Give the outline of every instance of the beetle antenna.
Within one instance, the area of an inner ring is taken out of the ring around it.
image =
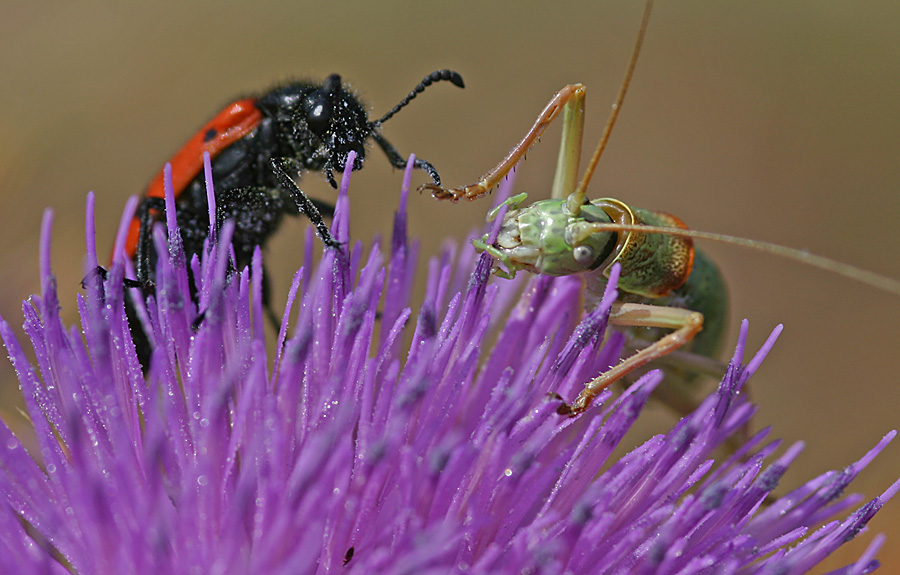
[[[465,88],[464,82],[460,74],[450,70],[445,69],[435,71],[428,75],[399,103],[379,120],[369,123],[373,128],[377,128],[393,116],[421,93],[429,86],[434,83],[441,81],[448,81],[460,88]]]
[[[648,25],[652,7],[653,0],[647,0],[644,11],[642,21],[631,57],[626,70],[625,77],[611,111],[610,115],[600,140],[592,156],[584,175],[574,193],[586,196],[586,191],[601,156],[607,144],[623,103],[634,72]]]

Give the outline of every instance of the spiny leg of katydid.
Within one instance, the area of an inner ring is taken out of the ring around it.
[[[626,327],[648,327],[673,329],[674,331],[625,359],[618,364],[586,384],[583,390],[572,404],[559,406],[558,413],[565,415],[576,415],[586,410],[596,396],[612,384],[633,371],[652,361],[681,348],[693,339],[695,335],[701,331],[703,324],[703,315],[698,312],[681,308],[617,302],[612,305],[609,318],[610,324]]]
[[[493,168],[482,176],[477,183],[459,188],[447,189],[431,184],[420,186],[419,191],[429,190],[435,198],[456,201],[463,199],[471,201],[483,196],[498,185],[535,144],[546,129],[564,109],[565,122],[562,146],[560,152],[560,162],[565,150],[568,146],[565,174],[561,175],[557,171],[557,179],[554,183],[554,194],[557,187],[574,190],[577,176],[583,129],[584,101],[586,90],[582,84],[572,84],[566,86],[557,92],[546,106],[524,138]],[[577,146],[573,143],[577,137]]]

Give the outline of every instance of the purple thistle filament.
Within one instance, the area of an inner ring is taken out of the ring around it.
[[[870,502],[840,494],[896,434],[890,432],[856,464],[822,475],[768,504],[767,498],[803,445],[795,445],[767,464],[779,445],[763,430],[747,440],[728,460],[713,466],[713,451],[743,428],[755,410],[740,393],[777,337],[777,329],[756,356],[744,365],[746,322],[720,388],[668,433],[651,438],[615,462],[611,456],[663,375],[652,371],[617,397],[606,392],[579,418],[560,418],[552,392],[572,399],[585,382],[617,360],[621,337],[602,344],[612,287],[599,308],[580,320],[578,279],[535,277],[528,283],[489,281],[491,261],[467,248],[448,251],[430,263],[424,303],[415,311],[410,308],[416,250],[406,236],[407,171],[388,255],[377,245],[350,244],[348,170],[344,173],[333,229],[341,250],[326,250],[319,265],[313,265],[310,233],[303,266],[294,277],[276,346],[266,345],[259,249],[249,269],[228,273],[232,226],[225,224],[203,254],[187,261],[175,234],[153,230],[158,259],[155,293],[138,312],[156,348],[146,377],[140,369],[123,307],[126,261],[118,256],[105,282],[94,276],[78,300],[81,326],[63,326],[49,259],[51,212],[44,216],[41,259],[42,293],[24,304],[25,328],[37,358],[33,367],[4,319],[0,331],[19,379],[39,448],[30,455],[5,424],[0,425],[0,494],[7,503],[0,512],[0,573],[267,573],[805,573],[860,530],[900,486],[898,482]],[[884,538],[876,537],[860,559],[838,573],[870,573]],[[88,196],[88,267],[94,266],[93,197]],[[188,265],[197,283],[197,302],[190,298]]]

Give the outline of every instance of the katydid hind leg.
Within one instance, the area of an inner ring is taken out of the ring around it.
[[[681,308],[618,302],[611,307],[609,324],[625,327],[649,327],[674,329],[674,331],[623,360],[618,364],[587,383],[573,404],[561,406],[559,410],[561,414],[577,415],[587,409],[595,397],[612,384],[651,361],[667,355],[685,346],[703,329],[703,315],[698,312]]]

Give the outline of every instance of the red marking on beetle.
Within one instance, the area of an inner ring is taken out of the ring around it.
[[[257,98],[247,98],[230,104],[194,134],[169,161],[172,166],[172,183],[176,200],[203,168],[203,152],[209,152],[212,160],[226,148],[244,137],[255,129],[263,119],[263,114],[255,105]],[[125,252],[128,258],[133,259],[136,255],[141,225],[140,219],[136,214],[131,223],[125,245]],[[164,172],[161,168],[147,188],[145,197],[165,198]]]

